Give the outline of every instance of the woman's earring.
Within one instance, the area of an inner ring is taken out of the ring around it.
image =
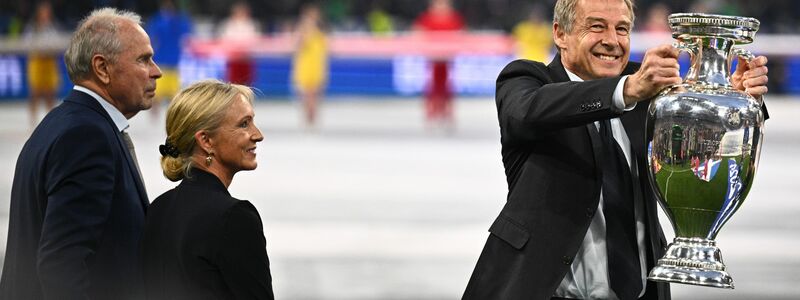
[[[212,162],[212,156],[210,155],[209,154],[206,158],[206,166],[209,167],[211,166]]]

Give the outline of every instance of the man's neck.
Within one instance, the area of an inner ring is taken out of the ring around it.
[[[113,106],[124,115],[126,119],[132,118],[137,113],[131,114],[127,114],[121,109],[121,105],[114,100],[110,95],[106,89],[96,82],[91,80],[84,80],[82,81],[76,82],[76,84],[90,90],[95,93],[99,96],[104,100]]]
[[[567,74],[567,75],[571,82],[572,81],[583,81],[585,80],[571,71],[565,66],[564,65],[564,69]]]

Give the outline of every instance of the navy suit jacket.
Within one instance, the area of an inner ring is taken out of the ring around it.
[[[561,63],[560,56],[556,56],[551,65],[525,60],[513,61],[501,72],[497,80],[496,102],[501,133],[502,153],[508,186],[507,202],[490,229],[491,233],[481,254],[462,299],[550,299],[569,268],[581,245],[599,203],[602,173],[601,166],[601,141],[594,121],[619,117],[631,143],[633,160],[637,163],[638,177],[634,178],[635,200],[644,203],[646,228],[646,260],[648,272],[664,251],[665,241],[657,217],[657,204],[646,174],[645,119],[649,101],[639,102],[633,111],[623,112],[612,107],[613,92],[621,77],[617,77],[581,82],[571,82]],[[669,299],[668,284],[647,281],[645,299]],[[639,63],[628,63],[622,75],[634,73],[639,68]]]
[[[88,94],[73,90],[63,103],[48,114],[34,131],[24,146],[17,161],[12,189],[8,241],[0,288],[0,299],[140,299],[143,283],[139,247],[146,207],[149,203],[135,164],[118,129],[102,106]]]

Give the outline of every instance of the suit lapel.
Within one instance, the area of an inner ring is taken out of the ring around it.
[[[602,145],[598,131],[593,122],[584,125],[591,142],[593,155],[595,163],[595,171],[597,178],[601,178],[601,168],[597,162],[602,161]],[[554,82],[566,82],[571,81],[562,63],[561,64],[560,54],[557,54],[548,66],[550,75]]]
[[[566,72],[565,68],[561,62],[560,54],[556,54],[554,58],[548,66],[549,72],[554,82],[565,82],[570,81],[569,77]]]
[[[72,90],[70,94],[65,98],[64,102],[69,102],[85,106],[99,113],[108,122],[110,129],[114,131],[118,145],[126,160],[130,174],[134,180],[140,201],[145,209],[149,204],[143,182],[139,173],[124,141],[120,132],[108,113],[92,96],[80,91]]]

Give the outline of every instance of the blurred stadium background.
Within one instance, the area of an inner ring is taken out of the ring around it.
[[[414,31],[414,21],[428,6],[427,0],[341,0],[319,1],[325,19],[323,28],[328,40],[328,81],[320,109],[320,123],[314,130],[303,125],[300,103],[290,80],[298,13],[306,1],[252,0],[248,3],[258,37],[236,40],[219,36],[233,2],[176,0],[175,7],[184,14],[187,35],[159,37],[179,41],[177,50],[156,50],[156,56],[173,57],[181,86],[202,78],[242,81],[260,90],[256,121],[266,136],[259,148],[259,169],[238,174],[230,193],[255,203],[264,221],[277,299],[459,299],[484,243],[489,226],[504,203],[506,191],[493,98],[495,77],[506,63],[522,55],[520,33],[519,24],[534,15],[548,28],[554,0],[453,0],[455,9],[465,20],[466,30],[430,37]],[[731,291],[672,284],[674,299],[800,299],[800,242],[796,238],[800,224],[796,185],[800,165],[796,158],[800,142],[800,55],[800,1],[684,0],[678,1],[636,1],[636,26],[632,38],[632,60],[638,60],[650,46],[671,41],[664,16],[670,12],[706,12],[756,17],[763,22],[754,44],[744,47],[770,58],[769,119],[758,177],[744,207],[722,231],[718,240],[737,287]],[[39,1],[8,0],[0,3],[0,236],[0,252],[5,248],[10,190],[16,158],[34,123],[44,112],[30,117],[26,102],[31,94],[28,81],[30,52],[36,50],[56,55],[60,72],[59,98],[72,88],[60,59],[72,28],[94,7],[111,6],[135,11],[145,17],[145,26],[159,15],[160,0],[52,0],[53,18],[59,29],[44,46],[32,44],[26,35]],[[131,132],[151,199],[175,185],[162,177],[158,164],[157,145],[164,142],[164,101],[159,108],[133,117]],[[431,58],[449,59],[450,81],[455,93],[454,127],[439,128],[426,125],[423,101]],[[551,58],[553,49],[544,45]]]

